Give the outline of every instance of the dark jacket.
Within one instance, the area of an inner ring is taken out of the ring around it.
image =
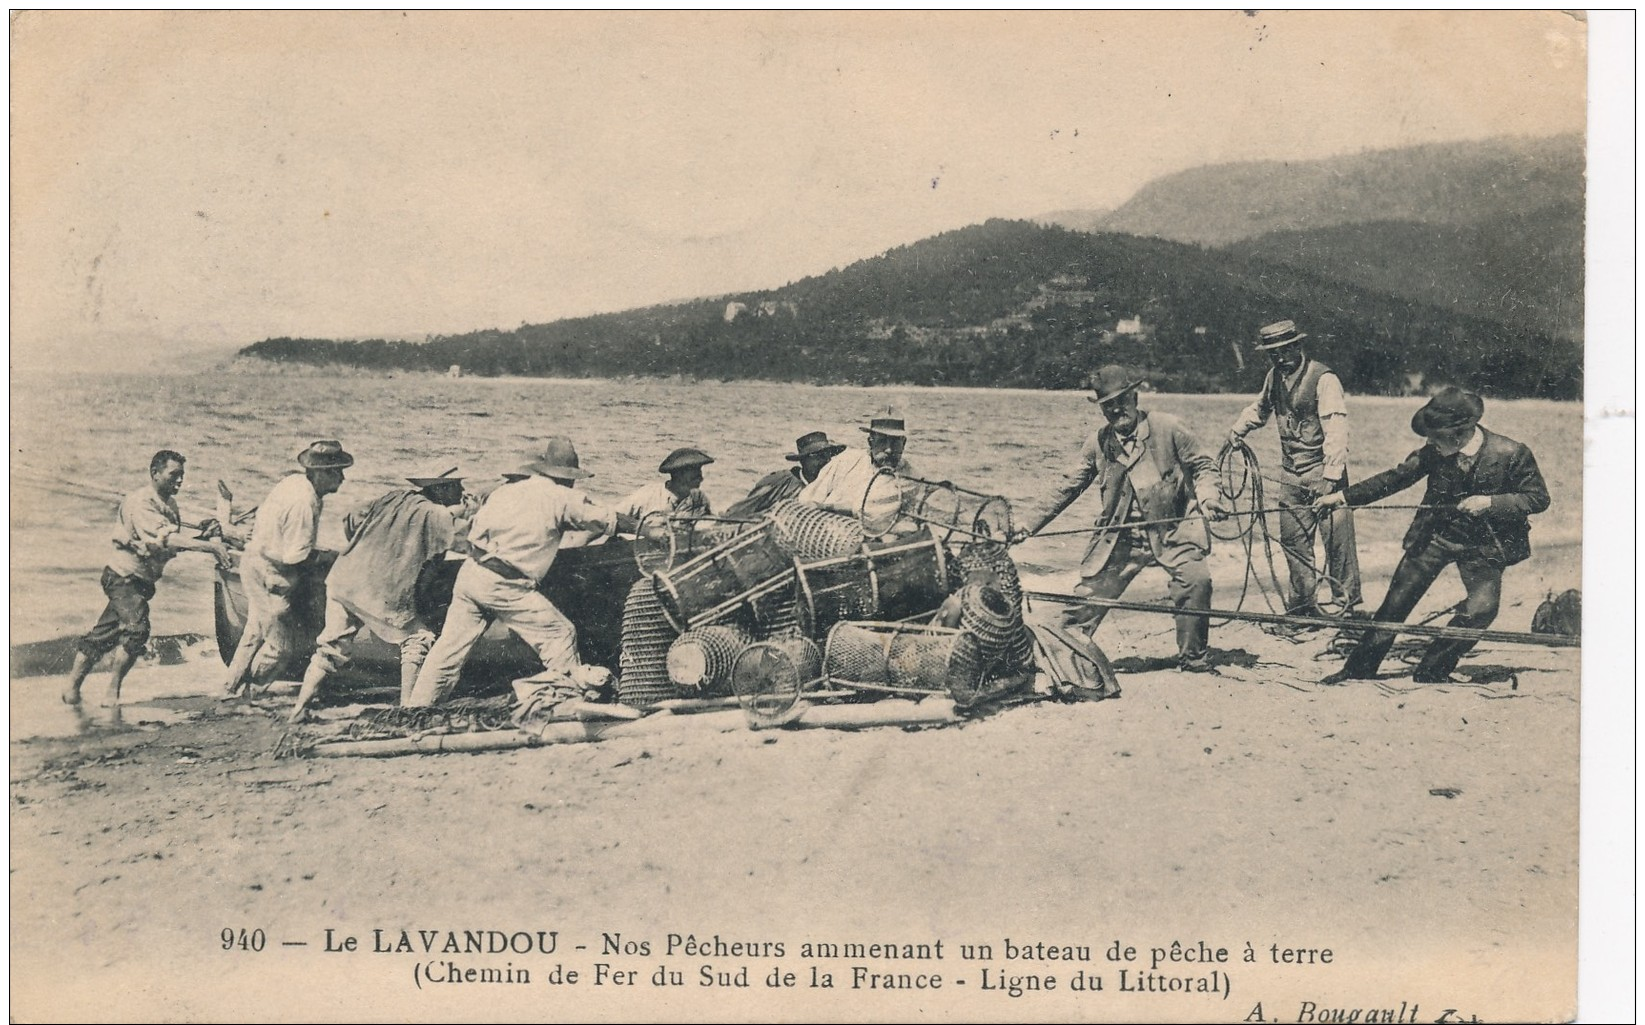
[[[1481,427],[1483,442],[1468,472],[1458,472],[1455,457],[1445,457],[1427,444],[1410,454],[1400,465],[1350,487],[1347,491],[1348,504],[1359,505],[1378,502],[1426,478],[1429,482],[1421,504],[1448,508],[1419,510],[1402,542],[1407,552],[1437,537],[1478,548],[1486,559],[1499,559],[1507,566],[1529,558],[1529,515],[1544,511],[1550,504],[1549,494],[1529,447]],[[1459,499],[1473,495],[1491,496],[1491,507],[1477,518],[1452,509]]]

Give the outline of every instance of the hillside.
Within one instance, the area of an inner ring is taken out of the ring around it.
[[[1303,231],[1343,224],[1383,221],[1406,221],[1427,224],[1467,224],[1574,203],[1579,206],[1584,193],[1584,151],[1580,136],[1566,135],[1547,138],[1518,138],[1407,147],[1308,161],[1262,161],[1203,166],[1156,179],[1096,224],[1099,229],[1219,246],[1276,231]]]
[[[242,354],[271,361],[437,370],[457,363],[472,373],[550,376],[650,375],[853,383],[890,383],[1077,388],[1095,365],[1113,361],[1146,367],[1155,386],[1187,392],[1255,389],[1263,369],[1249,357],[1248,341],[1260,323],[1286,316],[1304,321],[1321,354],[1360,392],[1395,392],[1444,380],[1466,381],[1491,394],[1575,397],[1581,389],[1581,348],[1548,335],[1348,286],[1283,264],[1171,242],[998,220],[942,234],[783,288],[539,325],[434,338],[425,343],[274,338],[248,347]]]
[[[1230,253],[1272,261],[1423,303],[1506,323],[1523,324],[1570,340],[1583,337],[1583,210],[1580,203],[1567,201],[1524,213],[1504,214],[1471,224],[1424,224],[1396,221],[1380,221],[1293,232],[1275,232],[1228,245]]]

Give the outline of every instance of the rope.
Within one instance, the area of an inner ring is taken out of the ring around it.
[[[1274,614],[1215,609],[1198,610],[1165,605],[1046,592],[1030,591],[1025,595],[1040,600],[1121,610],[1210,618],[1219,617],[1257,623],[1277,623],[1320,627],[1357,632],[1385,632],[1437,638],[1508,643],[1557,648],[1581,648],[1580,637],[1471,628],[1443,627],[1370,620]]]

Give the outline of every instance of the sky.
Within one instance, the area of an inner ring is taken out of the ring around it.
[[[23,12],[11,19],[11,355],[14,368],[64,361],[137,361],[205,346],[240,346],[269,336],[408,337],[499,327],[786,283],[982,219],[1116,206],[1154,177],[1202,164],[1255,159],[1302,159],[1415,143],[1584,131],[1587,25],[1559,12],[1464,13],[661,14],[235,13]]]

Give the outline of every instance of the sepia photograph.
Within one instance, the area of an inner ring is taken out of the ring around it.
[[[10,22],[10,1018],[16,1022],[745,1021],[1435,1022],[1628,1020],[1631,980],[1633,704],[1633,14],[1251,10],[1154,12],[12,12]]]

